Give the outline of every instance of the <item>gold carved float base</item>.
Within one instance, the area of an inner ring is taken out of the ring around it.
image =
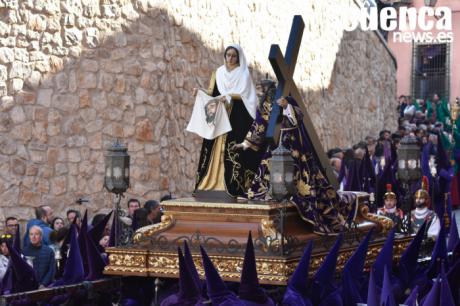
[[[223,279],[229,281],[239,282],[248,232],[251,230],[255,246],[257,267],[260,284],[286,285],[289,277],[295,269],[307,243],[313,239],[313,250],[310,268],[310,273],[314,273],[323,261],[328,251],[335,241],[336,236],[321,236],[313,233],[311,225],[302,220],[293,204],[274,202],[240,202],[232,203],[200,202],[192,198],[163,201],[164,214],[161,223],[142,228],[135,233],[133,245],[129,247],[107,248],[110,263],[105,269],[105,274],[111,275],[132,276],[178,277],[177,247],[182,245],[184,239],[190,245],[195,263],[201,276],[204,276],[199,249],[199,244],[204,246]],[[354,229],[346,234],[337,263],[337,270],[341,270],[361,239],[371,228],[375,228],[374,235],[367,254],[366,267],[372,264],[381,248],[388,232],[392,226],[392,220],[368,213],[367,205],[367,194],[359,193],[356,201],[356,215]],[[411,240],[410,236],[395,239],[394,259],[397,260]],[[282,225],[280,215],[285,215]]]

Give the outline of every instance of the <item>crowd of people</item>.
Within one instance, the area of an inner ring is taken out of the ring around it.
[[[127,208],[119,218],[119,222],[113,222],[109,225],[112,212],[108,214],[95,214],[90,224],[86,211],[83,218],[80,211],[75,209],[68,209],[65,217],[55,217],[53,207],[46,205],[39,206],[35,210],[35,218],[28,220],[25,229],[25,233],[21,238],[19,219],[13,216],[6,217],[4,232],[0,237],[1,252],[0,257],[0,294],[15,293],[25,291],[23,281],[17,275],[18,271],[24,271],[21,266],[33,274],[33,282],[26,288],[30,290],[48,287],[62,282],[66,277],[67,262],[74,266],[75,259],[69,260],[72,236],[72,228],[74,228],[79,246],[80,257],[84,265],[84,279],[88,278],[91,270],[89,262],[101,262],[105,264],[98,267],[99,272],[91,280],[102,276],[103,266],[109,262],[105,251],[106,247],[115,245],[115,239],[121,239],[115,236],[115,226],[119,225],[119,230],[124,232],[123,237],[132,238],[132,233],[140,227],[157,223],[161,221],[162,212],[160,202],[153,200],[146,201],[142,207],[139,200],[132,198],[127,201]],[[170,195],[162,197],[160,201],[171,199]],[[63,282],[68,284],[68,280]],[[90,249],[94,250],[91,254]]]
[[[399,232],[405,232],[414,234],[425,220],[429,220],[429,225],[426,229],[428,237],[436,238],[440,225],[440,218],[448,219],[454,207],[460,203],[456,161],[460,156],[460,120],[453,121],[450,108],[447,101],[434,94],[431,99],[413,99],[409,96],[400,96],[398,100],[399,124],[392,133],[390,130],[382,130],[377,137],[369,136],[352,147],[347,149],[335,148],[328,151],[330,163],[340,183],[340,191],[364,191],[370,193],[373,201],[371,208],[372,212],[389,217],[396,223]],[[408,188],[403,188],[402,180],[398,176],[398,167],[404,167],[405,160],[398,161],[398,151],[401,146],[401,142],[406,136],[410,137],[410,141],[418,145],[420,150],[420,165],[416,159],[413,165],[407,164],[408,168],[421,168],[421,175],[419,180],[408,182]]]

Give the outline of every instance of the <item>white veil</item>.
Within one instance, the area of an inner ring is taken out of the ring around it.
[[[239,66],[231,71],[228,71],[225,64],[219,67],[216,72],[216,84],[221,95],[237,94],[241,96],[243,102],[250,116],[255,119],[257,106],[258,102],[255,87],[250,74],[245,56],[240,46],[236,44],[229,45],[238,51],[239,59]]]

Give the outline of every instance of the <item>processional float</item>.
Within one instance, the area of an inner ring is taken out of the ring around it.
[[[199,273],[204,276],[199,246],[204,247],[224,280],[239,282],[248,233],[252,232],[254,243],[258,276],[261,284],[285,285],[297,265],[308,242],[313,240],[313,252],[309,270],[311,274],[315,273],[335,241],[336,235],[316,235],[309,224],[302,220],[296,206],[287,200],[266,202],[242,200],[229,201],[203,198],[189,198],[169,200],[161,203],[164,213],[159,223],[141,228],[134,234],[133,241],[130,245],[107,248],[110,262],[104,273],[110,275],[135,276],[146,276],[179,278],[179,265],[176,248],[186,241],[190,248]],[[269,59],[278,80],[276,97],[291,95],[298,101],[304,115],[303,120],[315,154],[330,183],[337,189],[338,185],[308,113],[305,109],[302,97],[293,80],[293,74],[305,24],[300,16],[295,16],[293,22],[284,58],[278,45],[271,45]],[[337,270],[341,270],[360,242],[372,227],[375,236],[369,246],[366,262],[366,268],[373,263],[393,225],[390,219],[369,212],[370,201],[369,194],[362,192],[351,192],[342,196],[349,199],[350,222],[351,226],[345,234],[337,263]],[[270,118],[267,134],[268,141],[275,142],[277,131],[277,119],[280,113],[279,108],[274,104]],[[410,237],[395,238],[394,259],[397,260],[411,240]]]

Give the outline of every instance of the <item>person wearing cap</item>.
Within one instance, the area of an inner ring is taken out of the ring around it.
[[[404,226],[403,227],[405,217],[403,211],[399,208],[397,208],[397,198],[396,194],[392,190],[392,185],[387,183],[387,191],[384,195],[384,206],[377,210],[377,215],[381,215],[390,218],[393,222],[397,229],[395,230],[398,232],[403,232]]]
[[[422,188],[415,192],[415,209],[411,211],[411,218],[410,233],[415,234],[426,220],[427,224],[426,229],[426,237],[435,239],[438,235],[440,228],[440,223],[439,219],[436,214],[433,210],[429,209],[430,200],[430,196],[428,192],[428,181],[426,176],[424,176],[422,182]]]

